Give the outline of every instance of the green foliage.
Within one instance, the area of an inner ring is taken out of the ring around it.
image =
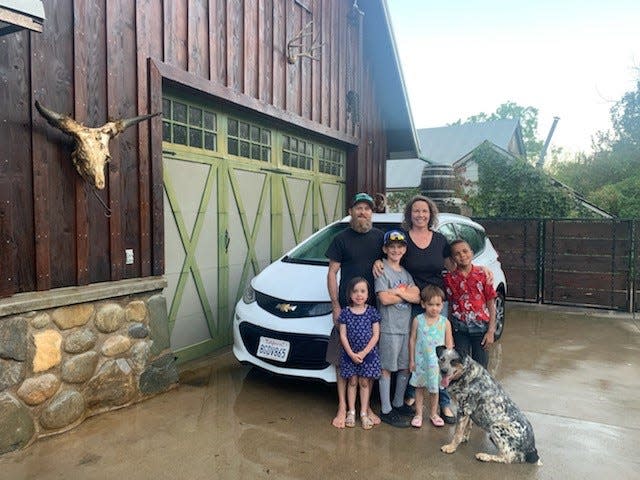
[[[466,200],[476,216],[499,217],[549,217],[560,218],[578,215],[575,200],[567,191],[553,184],[545,174],[523,160],[508,158],[494,150],[486,141],[474,151],[473,158],[477,162],[479,175],[477,193],[469,196]]]
[[[420,188],[415,188],[396,192],[392,192],[387,195],[387,212],[403,212],[405,206],[412,197],[421,193]]]
[[[611,214],[621,218],[638,218],[640,215],[640,175],[636,175],[614,184],[606,185],[589,195],[589,199],[595,204],[599,205]]]
[[[616,216],[627,218],[640,218],[640,200],[637,193],[640,189],[640,80],[637,80],[635,91],[627,92],[610,110],[611,121],[614,128],[612,132],[596,132],[593,142],[594,153],[588,155],[578,154],[572,160],[565,162],[555,161],[549,165],[551,173],[559,180],[569,185],[590,201]]]
[[[453,125],[470,122],[482,122],[503,119],[514,119],[519,118],[524,142],[528,158],[536,162],[543,145],[543,142],[537,139],[538,117],[538,109],[531,106],[524,107],[513,102],[507,101],[499,106],[494,113],[488,114],[483,112],[469,117],[463,122],[459,120]]]

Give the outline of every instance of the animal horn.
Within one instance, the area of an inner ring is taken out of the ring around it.
[[[81,126],[76,121],[65,115],[63,115],[48,109],[42,105],[36,100],[35,103],[35,107],[39,112],[47,121],[52,126],[61,130],[66,133],[73,135],[77,130],[77,126]]]
[[[163,112],[159,112],[151,114],[143,115],[121,120],[116,122],[118,129],[120,132],[136,124],[153,117],[161,114]]]

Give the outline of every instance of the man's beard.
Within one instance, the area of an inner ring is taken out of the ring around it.
[[[359,233],[366,233],[372,229],[372,223],[371,219],[364,218],[360,218],[352,217],[350,224],[351,228],[355,231]]]

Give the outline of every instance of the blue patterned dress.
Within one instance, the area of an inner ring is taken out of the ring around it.
[[[417,315],[418,323],[415,351],[415,370],[412,374],[410,384],[415,387],[426,387],[430,393],[435,393],[439,391],[440,375],[437,356],[435,350],[436,347],[445,343],[446,320],[444,316],[440,315],[437,321],[431,326],[428,325],[424,314]]]
[[[347,337],[352,350],[356,353],[363,350],[372,338],[373,334],[373,323],[380,323],[380,314],[373,306],[368,306],[363,314],[355,314],[349,307],[342,309],[339,319],[339,324],[345,324],[347,329]],[[377,344],[369,353],[361,364],[355,364],[345,351],[343,350],[340,365],[340,375],[344,378],[349,378],[354,376],[369,378],[379,378],[381,371],[381,367]]]

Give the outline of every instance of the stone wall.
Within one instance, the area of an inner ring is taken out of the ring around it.
[[[102,289],[104,295],[119,294],[129,290],[155,289],[103,299],[96,286],[60,289],[60,298],[56,301],[56,291],[31,293],[22,307],[49,305],[51,307],[20,312],[20,299],[9,308],[0,300],[0,454],[25,447],[38,438],[66,431],[92,415],[132,404],[175,386],[178,380],[175,358],[170,350],[166,302],[157,282],[133,289],[126,289],[132,281],[125,281]],[[34,300],[38,294],[50,296],[45,302]],[[2,316],[7,311],[16,312],[10,315]]]

